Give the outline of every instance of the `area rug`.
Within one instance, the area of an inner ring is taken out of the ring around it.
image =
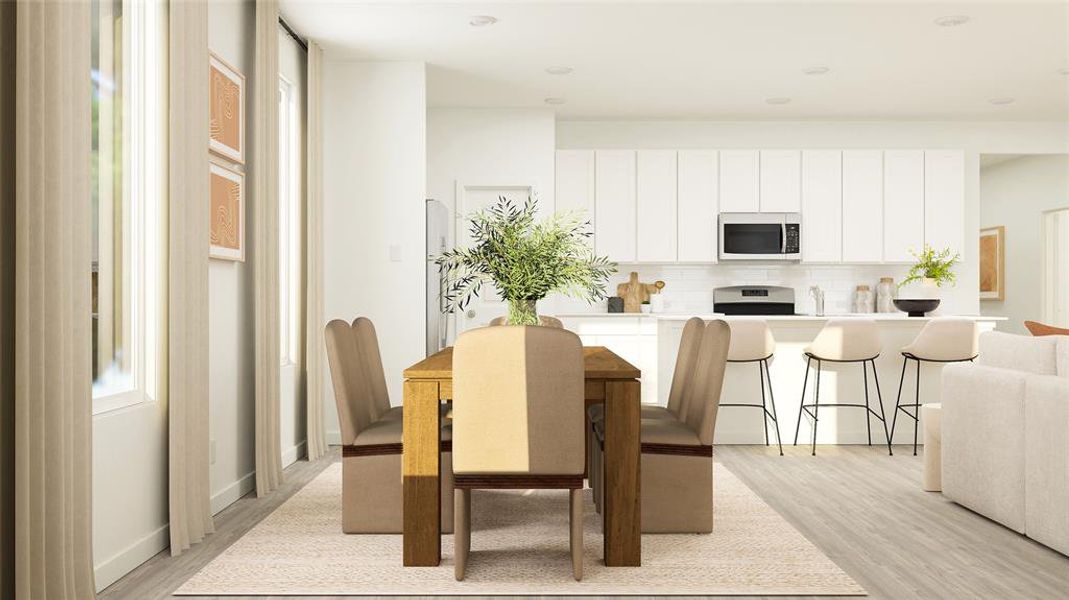
[[[714,533],[705,535],[643,535],[641,568],[606,568],[602,562],[600,520],[587,494],[584,541],[585,569],[582,582],[572,579],[568,537],[567,491],[473,491],[471,552],[465,581],[456,582],[453,573],[453,536],[442,536],[442,564],[436,568],[402,568],[400,535],[344,535],[340,529],[341,464],[336,462],[180,587],[175,595],[570,595],[865,595],[865,591],[725,467],[716,463],[714,475]]]

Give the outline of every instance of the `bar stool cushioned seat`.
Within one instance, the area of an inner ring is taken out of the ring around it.
[[[783,455],[782,446],[769,367],[769,363],[774,357],[776,342],[765,319],[749,318],[734,318],[727,321],[731,331],[731,342],[727,362],[732,363],[757,363],[761,396],[761,404],[747,403],[721,403],[721,407],[737,407],[758,408],[762,410],[762,421],[766,446],[770,443],[768,431],[768,423],[770,419],[774,426],[779,454]]]

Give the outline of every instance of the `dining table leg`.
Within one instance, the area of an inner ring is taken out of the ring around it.
[[[640,432],[640,405],[641,389],[638,380],[615,380],[605,382],[605,407],[603,524],[604,528],[604,557],[606,566],[641,566],[641,510],[640,469],[641,455]]]
[[[402,465],[403,487],[403,566],[438,566],[441,558],[440,461],[439,383],[435,381],[406,380],[403,389],[403,448]]]

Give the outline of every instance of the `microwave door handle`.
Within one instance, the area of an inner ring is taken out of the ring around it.
[[[781,225],[781,248],[780,253],[785,255],[786,251],[786,247],[787,235],[786,225],[785,223]]]

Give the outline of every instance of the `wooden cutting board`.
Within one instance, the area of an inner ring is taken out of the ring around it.
[[[650,299],[651,294],[657,294],[665,285],[663,281],[658,281],[652,284],[643,283],[639,281],[637,272],[630,272],[629,282],[617,284],[617,295],[624,300],[624,313],[640,313],[642,304]]]

